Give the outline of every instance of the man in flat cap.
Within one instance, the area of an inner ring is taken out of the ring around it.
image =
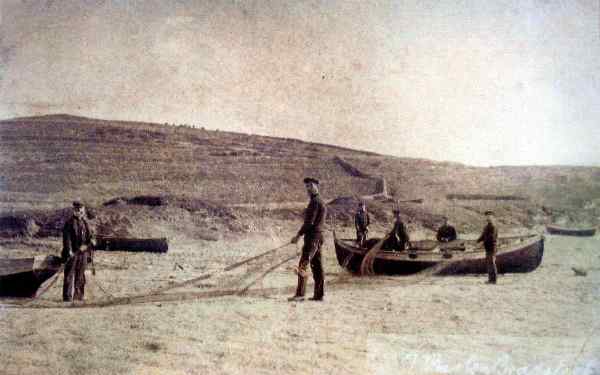
[[[355,226],[357,237],[357,242],[358,246],[363,247],[367,238],[368,231],[368,227],[370,224],[370,217],[366,209],[366,205],[364,201],[358,202],[358,207],[357,211],[355,215]]]
[[[486,260],[488,275],[488,284],[496,284],[497,278],[496,256],[497,244],[498,231],[494,221],[493,211],[486,211],[485,214],[487,222],[480,237],[478,238],[477,242],[483,242],[486,254]]]
[[[306,271],[307,265],[310,264],[313,277],[315,283],[313,296],[311,300],[318,301],[322,301],[324,297],[324,275],[321,258],[321,247],[324,240],[322,231],[326,216],[326,207],[319,194],[319,181],[310,177],[308,177],[303,180],[310,201],[304,215],[304,223],[296,235],[292,238],[291,243],[297,243],[300,237],[304,236],[304,242],[298,268],[298,283],[296,292],[294,296],[287,299],[290,301],[299,301],[304,299],[307,274]]]
[[[448,242],[453,241],[457,239],[457,235],[456,230],[452,225],[449,225],[447,217],[444,217],[442,226],[438,229],[436,237],[439,243],[440,242]]]
[[[85,217],[85,207],[80,201],[73,202],[73,215],[65,224],[63,228],[63,240],[62,259],[65,264],[64,270],[63,301],[68,302],[75,300],[83,300],[84,296],[85,278],[85,272],[88,255],[88,249],[92,244],[92,233],[89,225]]]
[[[387,239],[382,246],[382,248],[388,250],[401,251],[405,250],[410,243],[410,238],[405,225],[402,219],[400,211],[397,207],[392,211],[395,217],[395,221],[394,226],[392,230]]]

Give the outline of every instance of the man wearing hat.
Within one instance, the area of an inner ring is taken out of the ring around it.
[[[370,218],[368,212],[366,211],[366,207],[365,202],[361,201],[358,205],[358,209],[355,215],[355,225],[357,236],[357,244],[361,247],[363,247],[367,238],[368,228],[370,224]]]
[[[457,236],[456,229],[452,226],[448,224],[448,218],[444,216],[443,221],[443,225],[438,229],[436,237],[439,242],[448,242],[453,241],[457,239]]]
[[[85,278],[85,271],[88,253],[87,248],[92,245],[92,235],[89,224],[85,218],[85,207],[79,200],[73,203],[73,215],[65,224],[63,228],[63,240],[62,259],[65,265],[64,270],[63,301],[69,302],[75,300],[83,300],[84,296]]]
[[[320,250],[324,240],[322,231],[326,216],[326,207],[319,195],[319,181],[310,177],[308,177],[303,180],[307,193],[310,197],[310,201],[304,215],[304,222],[297,235],[292,238],[291,243],[297,243],[300,237],[304,236],[304,243],[298,269],[298,283],[296,292],[294,296],[287,299],[290,301],[299,301],[304,299],[305,291],[305,286],[307,275],[306,270],[308,263],[310,265],[314,281],[314,293],[311,300],[318,301],[322,301],[324,296],[324,274],[321,259],[321,254]]]
[[[410,238],[405,225],[402,220],[399,208],[395,208],[393,211],[395,217],[395,221],[394,226],[392,232],[388,236],[388,238],[383,245],[382,248],[392,250],[398,251],[402,251],[406,249],[407,245],[410,244]]]
[[[486,253],[486,260],[488,275],[488,284],[496,284],[497,278],[496,255],[498,231],[496,225],[495,227],[493,212],[491,211],[486,211],[485,213],[487,220],[487,224],[484,228],[482,233],[476,242],[483,242]]]

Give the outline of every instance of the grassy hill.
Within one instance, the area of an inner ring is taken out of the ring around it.
[[[598,225],[600,215],[600,167],[501,167],[481,168],[452,163],[396,157],[295,140],[156,124],[101,120],[65,115],[52,115],[0,121],[0,213],[5,216],[31,217],[42,228],[46,220],[78,197],[97,209],[106,225],[121,223],[122,218],[136,216],[125,211],[137,206],[138,225],[130,220],[128,234],[147,235],[155,228],[159,231],[170,225],[171,232],[213,227],[215,231],[248,230],[259,219],[262,223],[299,220],[301,203],[307,199],[301,181],[304,176],[313,176],[322,180],[322,193],[329,200],[340,197],[358,197],[381,192],[383,176],[390,199],[424,198],[424,204],[403,204],[403,210],[416,227],[434,228],[442,215],[447,215],[463,230],[474,230],[481,225],[481,212],[489,208],[498,210],[502,225],[530,227],[550,220],[575,224]],[[368,203],[382,225],[389,224],[391,203],[382,196]],[[347,224],[356,201],[347,199],[338,201],[331,208],[341,224]],[[136,196],[169,197],[164,205],[133,204],[131,199]],[[102,206],[106,202],[122,196],[123,205]],[[225,209],[230,216],[216,215]],[[161,214],[156,211],[169,209]]]
[[[221,202],[261,202],[303,200],[305,196],[300,182],[304,175],[313,175],[324,180],[327,192],[333,195],[339,194],[368,193],[374,188],[372,182],[352,179],[332,159],[334,155],[368,156],[370,154],[290,140],[152,124],[103,121],[59,115],[4,121],[0,122],[0,131],[2,174],[2,194],[5,202],[26,193],[28,199],[37,197],[44,202],[66,202],[76,195],[95,204],[120,195],[145,194],[187,194]]]

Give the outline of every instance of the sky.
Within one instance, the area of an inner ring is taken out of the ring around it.
[[[126,0],[32,1],[0,0],[0,118],[60,113],[100,118],[185,124],[223,130],[286,137],[362,149],[395,156],[453,161],[473,165],[600,165],[600,1],[565,0],[309,1],[198,1]]]

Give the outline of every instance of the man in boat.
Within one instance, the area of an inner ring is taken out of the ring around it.
[[[358,205],[358,209],[355,215],[355,225],[357,236],[357,243],[360,247],[364,247],[364,244],[367,239],[368,229],[369,224],[370,226],[370,217],[367,211],[365,202],[360,201]]]
[[[453,241],[457,239],[457,235],[456,230],[453,226],[448,224],[448,218],[444,216],[443,221],[443,225],[438,229],[436,237],[439,243],[440,242],[448,242]]]
[[[480,237],[478,238],[477,242],[483,242],[486,253],[486,260],[488,275],[488,284],[496,284],[497,278],[496,256],[498,231],[494,221],[493,211],[486,211],[485,214],[487,222]]]
[[[395,208],[393,212],[395,216],[395,221],[393,229],[391,233],[389,234],[387,239],[382,246],[382,248],[387,250],[402,251],[406,249],[410,244],[410,238],[405,225],[402,220],[399,208]]]
[[[326,216],[326,207],[319,194],[319,181],[310,177],[308,177],[303,180],[310,201],[304,215],[304,223],[296,235],[292,238],[291,243],[297,243],[300,237],[304,236],[304,243],[301,256],[298,267],[298,280],[297,289],[295,295],[287,300],[292,301],[300,301],[304,299],[307,274],[307,265],[310,264],[311,269],[314,281],[314,293],[311,300],[318,301],[322,301],[324,297],[324,274],[321,259],[321,247],[324,241],[322,232]]]
[[[85,217],[85,207],[79,200],[73,203],[73,215],[65,224],[63,228],[63,237],[62,260],[65,264],[64,269],[63,301],[69,302],[75,300],[83,300],[84,296],[85,278],[85,271],[88,258],[88,249],[91,249],[92,243],[92,234],[90,226]]]

